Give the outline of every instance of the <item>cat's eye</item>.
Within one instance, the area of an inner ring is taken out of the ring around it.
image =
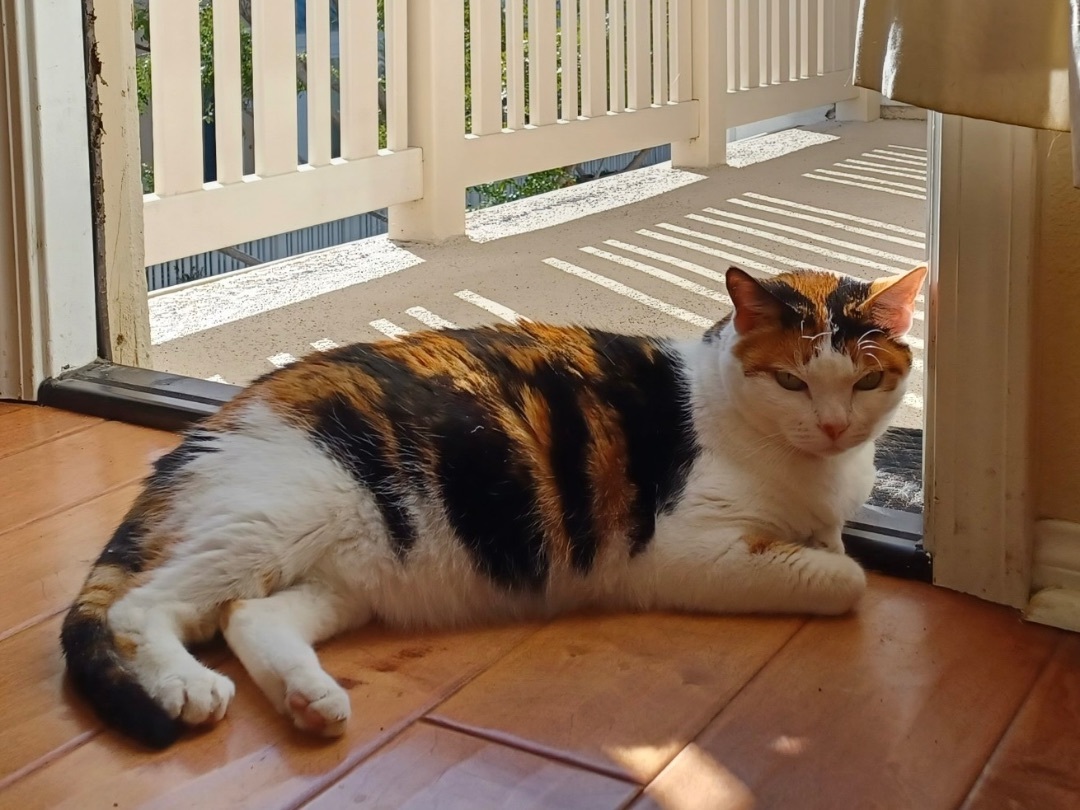
[[[853,387],[858,390],[867,391],[875,389],[880,385],[883,379],[884,375],[880,369],[869,373],[860,378]]]
[[[775,378],[778,384],[787,390],[794,391],[801,391],[807,389],[807,383],[800,378],[786,371],[780,370],[775,372]]]

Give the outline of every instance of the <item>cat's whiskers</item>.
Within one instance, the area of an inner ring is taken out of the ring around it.
[[[878,367],[878,370],[882,371],[886,370],[880,359],[873,350],[864,350],[862,354],[874,360]]]

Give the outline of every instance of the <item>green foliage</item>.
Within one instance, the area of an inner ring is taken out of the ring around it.
[[[210,0],[200,0],[199,18],[201,79],[204,120],[211,123],[214,119],[213,11]],[[136,75],[138,100],[140,113],[145,112],[149,102],[151,90],[151,42],[148,7],[136,6],[134,10],[134,28],[137,42],[144,47],[136,56]],[[240,33],[241,97],[245,107],[250,108],[253,96],[253,58],[251,28],[242,22]],[[304,89],[298,81],[298,92]]]
[[[531,174],[519,179],[512,178],[472,187],[481,196],[481,207],[487,207],[529,197],[573,185],[577,177],[565,168],[556,168]]]

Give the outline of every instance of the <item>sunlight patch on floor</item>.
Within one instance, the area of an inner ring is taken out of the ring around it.
[[[781,157],[808,148],[839,140],[840,136],[800,129],[790,129],[737,141],[728,144],[727,166],[734,168],[741,168]]]
[[[420,257],[380,236],[207,279],[150,295],[149,310],[152,341],[155,345],[280,308],[321,295],[385,276],[422,263]]]

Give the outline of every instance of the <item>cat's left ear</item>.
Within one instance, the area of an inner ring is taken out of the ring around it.
[[[902,275],[874,281],[871,285],[871,295],[860,307],[861,312],[891,337],[896,338],[902,337],[910,330],[914,316],[915,302],[921,290],[927,271],[927,265],[921,265]]]

